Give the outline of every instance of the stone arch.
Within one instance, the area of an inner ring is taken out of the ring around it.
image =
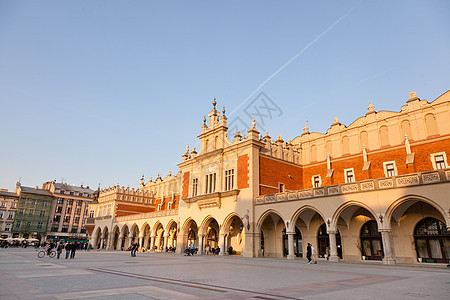
[[[141,246],[146,250],[149,250],[151,242],[151,226],[147,223],[149,222],[144,222],[144,223],[141,228],[141,232],[143,237],[143,242]]]
[[[96,233],[95,235],[95,239],[92,244],[93,244],[96,249],[100,248],[101,244],[102,236],[102,231],[101,227],[97,227],[94,231]]]
[[[369,142],[367,130],[366,132],[365,130],[360,132],[360,147],[361,149],[364,145],[368,150],[369,148]]]
[[[283,220],[285,219],[281,213],[274,209],[269,209],[262,213],[258,219],[258,220],[256,224],[256,229],[259,230],[261,229],[261,225],[265,218],[272,213],[279,215]]]
[[[164,249],[164,238],[165,232],[164,225],[159,221],[157,221],[154,225],[152,231],[152,235],[153,235],[155,240],[154,243],[154,249],[159,251],[163,251]]]
[[[308,205],[304,205],[306,206],[303,206],[296,211],[294,213],[291,218],[291,224],[295,224],[300,215],[308,211],[309,210],[311,210],[318,214],[325,222],[326,220],[326,219],[321,211],[315,207]]]
[[[440,213],[442,217],[442,221],[450,228],[450,219],[446,217],[446,213],[444,209],[440,205],[428,198],[422,196],[416,195],[407,195],[398,199],[391,204],[386,211],[385,218],[388,222],[387,222],[390,226],[389,222],[392,221],[392,217],[398,223],[400,223],[399,213],[403,213],[411,206],[419,201],[425,202],[426,203],[435,209]]]
[[[211,215],[206,216],[202,221],[199,227],[198,226],[198,231],[199,235],[207,234],[206,233],[206,231],[208,226],[212,220],[215,220],[219,225],[219,230],[221,226],[217,220],[214,216],[210,214]]]
[[[334,228],[336,228],[339,217],[341,217],[342,212],[351,207],[352,206],[362,207],[363,208],[370,212],[374,218],[375,220],[377,215],[372,208],[365,204],[361,202],[352,200],[354,201],[349,201],[343,204],[336,209],[331,220],[330,226]],[[349,226],[349,222],[346,222],[346,225]],[[379,227],[382,224],[378,224]],[[379,222],[377,219],[377,223]]]
[[[402,136],[400,137],[404,138],[405,134],[406,134],[409,139],[413,139],[411,127],[410,121],[408,120],[403,120],[401,123],[401,130]]]
[[[428,138],[430,136],[431,136],[439,134],[438,132],[437,123],[435,117],[436,116],[432,113],[427,113],[424,118]]]
[[[317,148],[315,144],[313,144],[312,146],[311,144],[310,151],[310,162],[316,161],[318,160],[317,157]]]
[[[343,136],[345,137],[342,137],[341,141],[342,153],[343,155],[348,154],[350,154],[350,151],[349,140],[348,136]]]
[[[116,224],[113,229],[112,231],[113,237],[112,235],[112,240],[111,249],[117,250],[118,248],[119,241],[120,235],[120,229],[118,225]]]
[[[167,243],[166,247],[173,252],[174,252],[177,246],[177,238],[179,230],[178,225],[178,224],[175,220],[171,219],[168,223],[166,227],[166,231],[168,236]]]
[[[388,127],[385,125],[384,125],[379,128],[379,133],[380,145],[381,147],[390,145],[389,144],[389,136]]]
[[[284,237],[286,234],[286,227],[285,220],[281,214],[272,209],[270,209],[261,215],[258,221],[258,232],[261,236],[261,241],[259,246],[260,254],[266,257],[283,257],[287,254],[287,250],[284,243]]]

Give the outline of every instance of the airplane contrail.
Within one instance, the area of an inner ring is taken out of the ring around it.
[[[268,82],[285,68],[289,65],[309,48],[313,45],[325,35],[338,24],[344,19],[356,8],[359,3],[353,7],[336,21],[317,36],[310,42],[299,52],[277,70],[273,73],[258,86],[248,97],[229,114],[230,117],[232,115],[240,108],[259,90]]]

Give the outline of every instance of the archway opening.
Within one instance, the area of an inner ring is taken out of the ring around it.
[[[264,257],[283,257],[287,250],[285,250],[283,239],[283,230],[285,230],[285,225],[284,221],[277,213],[272,212],[265,216],[261,224],[261,251]]]
[[[105,249],[107,248],[108,241],[109,235],[109,231],[107,227],[104,228],[103,237],[103,241],[102,248]]]
[[[303,246],[302,235],[298,227],[296,226],[295,225],[294,245],[294,255],[297,257],[303,257]],[[284,249],[289,249],[288,244],[288,237],[285,230],[283,230],[283,237]],[[289,254],[285,251],[284,255],[286,256]]]
[[[127,238],[129,234],[129,230],[127,225],[125,225],[122,229],[122,234],[121,232],[122,239],[120,245],[120,250],[126,250],[128,246],[127,245]]]
[[[414,230],[414,240],[418,259],[424,262],[435,263],[447,263],[450,259],[450,232],[444,223],[437,219],[431,217],[427,217],[419,221]]]
[[[237,216],[233,216],[229,221],[229,226],[227,226],[228,232],[226,232],[227,236],[227,250],[229,255],[242,255],[245,245],[245,228],[243,223],[241,219]]]
[[[384,256],[382,238],[381,234],[378,230],[378,226],[376,221],[370,220],[365,223],[361,229],[360,235],[362,256],[369,260],[382,260]]]
[[[330,256],[330,240],[329,235],[327,232],[327,228],[325,223],[323,223],[319,228],[317,235],[317,241],[318,239],[317,246],[317,253],[319,258],[326,258]],[[339,230],[338,229],[336,236],[336,245],[338,256],[341,260],[342,258],[342,247],[341,238]]]

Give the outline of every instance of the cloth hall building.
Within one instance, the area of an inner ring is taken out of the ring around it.
[[[381,261],[386,264],[431,262],[446,263],[450,258],[450,169],[447,162],[450,149],[450,90],[431,102],[419,99],[413,91],[399,112],[377,111],[371,103],[366,113],[347,127],[336,118],[326,133],[310,132],[306,125],[300,136],[286,142],[280,134],[275,138],[259,132],[254,120],[250,129],[242,134],[228,132],[225,110],[220,113],[216,108],[216,103],[201,127],[199,151],[187,148],[179,165],[179,173],[147,180],[142,177],[138,189],[115,186],[98,191],[98,201],[90,205],[91,217],[86,224],[93,246],[124,251],[134,242],[151,251],[164,251],[173,246],[179,254],[192,242],[202,255],[207,245],[211,248],[220,248],[220,255],[238,254],[247,257],[306,257],[306,244],[311,242],[320,258],[336,261]]]

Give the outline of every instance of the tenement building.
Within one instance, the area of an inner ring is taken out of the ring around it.
[[[115,186],[99,191],[98,200],[90,207],[92,220],[89,229],[93,246],[109,249],[127,249],[134,241],[150,251],[165,251],[174,247],[179,254],[192,242],[202,255],[206,247],[220,249],[220,255],[236,254],[248,257],[305,257],[307,242],[314,246],[320,258],[335,261],[381,261],[386,264],[432,262],[442,263],[450,260],[450,169],[447,162],[450,149],[450,90],[432,102],[419,99],[413,91],[399,112],[377,111],[371,103],[366,113],[347,126],[335,119],[326,133],[311,132],[306,125],[299,136],[285,142],[280,134],[275,138],[259,132],[254,119],[247,133],[228,133],[225,109],[220,113],[214,106],[201,128],[199,150],[186,148],[177,174],[146,180],[142,177],[138,189]]]
[[[12,230],[13,226],[14,219],[19,197],[14,193],[10,192],[6,189],[0,189],[0,228],[1,238],[12,238],[13,236]]]

